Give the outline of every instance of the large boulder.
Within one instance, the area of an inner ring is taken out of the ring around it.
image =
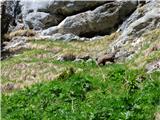
[[[68,1],[57,1],[51,0],[48,6],[48,11],[53,14],[58,14],[64,16],[68,16],[76,14],[82,12],[89,10],[90,10],[94,9],[100,5],[101,5],[107,2],[111,2],[109,1],[70,1],[72,0]],[[39,9],[40,11],[44,11],[41,9],[41,10]]]
[[[42,32],[43,35],[52,35],[56,33],[60,33],[64,34],[68,33],[72,33],[79,36],[91,37],[96,35],[100,35],[109,34],[114,31],[123,20],[127,18],[126,17],[136,9],[136,4],[132,2],[128,1],[121,1],[119,2],[110,2],[102,5],[91,11],[91,10],[84,12],[71,16],[65,18],[58,26],[52,27]]]
[[[25,27],[26,26],[32,29],[42,29],[57,25],[67,16],[73,15],[78,13],[81,12],[92,9],[106,2],[107,1],[94,1],[96,2],[90,1],[69,1],[57,1],[53,0],[31,1],[22,0],[21,2],[22,8],[23,19],[25,23]]]

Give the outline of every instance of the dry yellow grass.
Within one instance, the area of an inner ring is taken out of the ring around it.
[[[51,51],[55,50],[59,50],[60,51],[56,54],[60,55],[63,54],[67,54],[71,53],[76,55],[80,55],[87,54],[94,57],[98,55],[99,54],[106,52],[108,48],[109,43],[115,39],[119,36],[119,33],[113,33],[113,34],[106,36],[105,36],[101,39],[100,40],[88,41],[81,42],[81,41],[64,42],[62,41],[46,41],[48,40],[42,41],[37,40],[39,41],[34,40],[36,41],[30,41],[29,45],[28,43],[28,48],[41,49],[45,49]]]
[[[54,80],[59,73],[63,71],[64,68],[59,65],[57,65],[50,63],[39,62],[31,63],[27,63],[21,62],[23,63],[19,63],[8,66],[2,67],[2,69],[1,76],[3,80],[2,83],[2,87],[9,83],[15,84],[13,89],[19,89],[24,87],[27,86],[31,85],[35,83],[47,80],[47,81]]]
[[[19,30],[6,34],[5,37],[6,38],[11,40],[12,38],[18,36],[22,36],[31,37],[36,35],[35,31],[28,29],[26,30]]]

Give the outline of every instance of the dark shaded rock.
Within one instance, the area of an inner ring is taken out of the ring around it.
[[[6,1],[2,2],[1,3],[1,9],[2,13],[1,16],[1,33],[2,43],[4,40],[4,34],[8,32],[10,21],[11,23],[12,17],[12,16],[5,11],[7,11],[6,8],[7,10]]]
[[[2,37],[1,42],[2,42],[6,40],[7,40],[4,36],[5,33],[9,32],[11,28],[13,29],[17,24],[18,16],[21,12],[21,7],[19,3],[19,0],[7,1],[8,0],[4,1],[1,1],[1,39]]]

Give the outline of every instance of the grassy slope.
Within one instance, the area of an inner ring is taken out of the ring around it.
[[[95,56],[99,53],[105,52],[106,46],[117,36],[114,34],[99,41],[87,42],[68,42],[70,43],[59,41],[31,41],[27,44],[29,49],[18,55],[1,62],[2,72],[2,86],[8,83],[14,83],[17,90],[25,86],[29,86],[31,87],[17,91],[5,91],[2,95],[2,118],[6,120],[16,119],[29,119],[27,120],[36,119],[54,119],[52,120],[62,119],[69,120],[76,119],[89,120],[87,119],[100,120],[110,119],[147,120],[154,119],[155,113],[160,111],[160,102],[159,104],[160,96],[160,72],[155,72],[150,74],[146,74],[143,69],[131,69],[131,66],[136,66],[141,59],[141,55],[143,52],[138,53],[134,59],[126,64],[116,64],[98,67],[94,63],[74,62],[60,62],[55,60],[57,56],[64,53],[83,54],[89,53],[90,55]],[[154,40],[158,42],[158,32],[156,32]],[[152,40],[153,38],[148,35],[147,39]],[[156,55],[160,52],[155,50]],[[30,86],[32,83],[37,83],[37,84]],[[11,92],[13,94],[6,94],[7,92]],[[149,48],[147,46],[144,50]],[[58,74],[59,78],[56,78]],[[55,79],[57,80],[49,81]]]
[[[2,80],[2,86],[7,85],[5,84],[11,83],[15,85],[14,89],[17,89],[25,87],[23,86],[28,86],[34,83],[35,83],[48,80],[52,80],[56,78],[58,74],[60,74],[65,69],[67,65],[65,64],[57,64],[56,60],[57,56],[61,55],[62,54],[71,53],[77,55],[81,55],[88,54],[94,57],[99,53],[102,53],[106,51],[106,47],[109,43],[110,41],[115,39],[117,36],[117,34],[112,34],[112,35],[104,37],[104,39],[97,41],[89,42],[91,41],[81,42],[76,41],[70,42],[57,41],[41,40],[33,40],[29,41],[27,45],[27,49],[23,53],[19,54],[1,62],[1,66],[2,74],[1,76]]]
[[[108,65],[107,67],[103,67],[99,69],[95,64],[90,63],[86,64],[78,64],[82,69],[84,67],[83,72],[79,72],[75,73],[71,70],[62,75],[59,79],[45,83],[40,83],[33,86],[20,91],[15,92],[13,95],[2,95],[2,118],[9,120],[14,119],[29,119],[27,120],[36,119],[50,119],[59,120],[63,119],[66,120],[77,119],[86,120],[91,119],[95,120],[100,119],[112,119],[145,120],[150,120],[154,118],[154,113],[160,110],[159,100],[160,96],[160,78],[159,73],[146,74],[139,70],[131,70],[127,69],[124,65],[114,64],[116,65]],[[103,73],[99,72],[103,70]]]

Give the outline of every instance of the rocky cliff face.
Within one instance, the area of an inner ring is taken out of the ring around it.
[[[140,44],[146,42],[142,40],[144,40],[141,36],[144,34],[146,34],[153,30],[158,29],[160,29],[160,2],[159,1],[151,2],[150,2],[141,7],[139,6],[127,20],[123,22],[123,23],[119,29],[118,31],[122,32],[121,33],[121,34],[117,40],[112,42],[110,46],[114,52],[114,49],[120,49],[120,53],[118,54],[123,54],[128,52],[128,57],[132,54],[137,52],[141,47],[142,44]],[[123,55],[122,56],[123,58]]]
[[[123,23],[119,29],[119,32],[120,30],[122,34],[120,36],[112,45],[115,45],[112,47],[119,48],[120,48],[128,42],[140,37],[141,35],[157,28],[159,29],[160,27],[160,2],[158,1],[154,2],[150,2],[145,5],[141,7],[138,7],[130,17],[125,21]]]

